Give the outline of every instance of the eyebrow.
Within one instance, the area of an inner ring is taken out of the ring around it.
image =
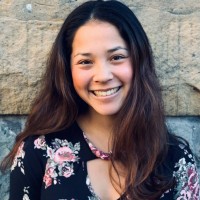
[[[121,49],[124,50],[128,51],[128,49],[123,47],[118,46],[116,47],[115,47],[106,51],[109,53],[112,53],[116,51]],[[86,56],[88,57],[92,55],[91,53],[77,53],[77,54],[72,57],[75,57],[79,55]]]
[[[111,53],[121,49],[124,50],[128,51],[128,49],[123,47],[118,46],[118,47],[113,48],[107,51],[109,53]]]

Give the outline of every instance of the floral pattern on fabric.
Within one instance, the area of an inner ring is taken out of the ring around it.
[[[74,145],[66,140],[62,140],[55,138],[53,142],[52,143],[52,147],[47,145],[45,140],[45,136],[41,136],[35,140],[34,143],[34,148],[40,149],[42,150],[46,150],[46,153],[47,161],[45,172],[43,179],[43,181],[45,184],[45,189],[53,184],[61,183],[60,182],[58,177],[61,176],[68,178],[72,175],[74,175],[74,167],[73,163],[78,162],[79,158],[77,154],[79,153],[80,148],[80,144],[79,142]]]
[[[23,161],[25,154],[24,149],[23,151],[24,143],[23,141],[18,148],[18,150],[15,157],[13,161],[13,163],[11,167],[11,171],[12,171],[14,170],[16,166],[18,166],[23,174],[25,174],[24,168]]]
[[[101,200],[95,193],[92,187],[91,182],[87,174],[86,181],[86,185],[87,185],[90,192],[91,192],[92,196],[89,197],[88,195],[88,200]]]
[[[192,161],[187,163],[186,158],[181,158],[175,165],[174,177],[176,178],[177,184],[175,189],[177,192],[175,196],[175,199],[180,200],[199,200],[200,196],[200,189],[199,180],[197,172],[196,165],[194,164],[194,160],[192,154],[190,154],[183,146],[179,146],[184,150],[184,154]]]
[[[23,200],[30,200],[28,193],[29,194],[28,188],[29,190],[29,187],[24,187],[24,191]]]
[[[165,191],[160,198],[161,199],[164,197],[166,197],[164,196],[171,192],[171,189],[170,189],[166,191]]]
[[[95,159],[90,147],[87,144],[83,136],[83,132],[76,124],[68,129],[56,132],[56,134],[50,134],[43,136],[32,136],[27,138],[19,147],[14,160],[13,163],[10,175],[10,200],[35,200],[39,199],[44,200],[52,200],[56,199],[61,200],[78,200],[82,199],[95,200],[100,200],[100,198],[95,194],[90,181],[87,177],[88,176],[86,163],[91,160]],[[199,180],[196,165],[190,149],[187,145],[178,145],[173,143],[169,145],[169,150],[165,162],[173,172],[174,180],[176,180],[176,185],[163,193],[160,198],[160,200],[200,200],[199,187]],[[168,171],[165,172],[168,176]]]
[[[88,197],[88,200],[100,200],[95,197]]]

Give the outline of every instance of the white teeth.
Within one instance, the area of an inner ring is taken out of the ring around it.
[[[93,93],[97,96],[102,96],[102,97],[111,95],[115,93],[119,90],[119,87],[118,87],[105,91],[93,91]]]

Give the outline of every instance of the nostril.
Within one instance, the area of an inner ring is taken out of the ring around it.
[[[93,80],[95,82],[107,82],[112,80],[113,78],[113,76],[101,76],[103,77],[97,76],[99,77],[94,77]]]
[[[104,73],[100,72],[102,73],[98,73],[94,75],[93,80],[93,81],[98,82],[105,82],[109,81],[113,79],[113,74],[110,72],[102,72]]]

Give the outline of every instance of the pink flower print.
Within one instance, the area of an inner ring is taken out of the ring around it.
[[[196,180],[196,173],[191,173],[189,176],[188,181],[188,185],[190,188],[191,190],[194,186],[194,184]]]
[[[56,169],[55,171],[56,165],[55,167],[53,162],[51,162],[50,158],[47,162],[46,167],[45,174],[51,177],[52,178],[56,178],[57,176]]]
[[[62,175],[67,178],[71,176],[72,174],[73,176],[73,169],[70,167],[63,167],[62,170]]]
[[[186,200],[191,199],[191,195],[189,191],[185,190],[182,190],[180,194],[182,195],[176,199],[178,200]]]
[[[45,137],[43,136],[41,136],[37,138],[34,142],[35,148],[40,149],[45,149],[46,144]]]
[[[188,186],[190,190],[190,192],[195,196],[193,197],[197,197],[197,199],[200,191],[200,190],[198,175],[194,167],[193,166],[189,168],[188,171],[188,178],[189,176],[188,181]]]
[[[97,150],[95,153],[97,157],[100,157],[101,155],[100,151]]]
[[[45,174],[43,178],[43,182],[45,183],[45,188],[46,188],[52,185],[52,178],[47,174]]]
[[[43,182],[45,183],[45,188],[49,187],[51,184],[52,186],[53,180],[55,181],[58,175],[55,169],[54,163],[49,159],[47,162],[46,167],[45,174],[43,178]]]
[[[50,167],[46,170],[46,174],[51,177],[54,177],[54,168]]]
[[[60,147],[55,153],[54,157],[54,161],[57,163],[61,164],[66,161],[72,161],[72,162],[76,161],[76,156],[74,155],[72,150],[68,147]]]
[[[70,164],[69,162],[77,162],[79,158],[76,155],[80,149],[80,145],[81,144],[77,143],[74,145],[66,140],[61,140],[56,138],[52,143],[52,146],[48,146],[45,141],[45,136],[41,136],[34,141],[35,147],[46,151],[45,155],[48,159],[46,164],[45,173],[43,177],[43,181],[46,188],[52,185],[60,184],[60,180],[59,177],[62,176],[67,178],[74,174],[73,163]]]

